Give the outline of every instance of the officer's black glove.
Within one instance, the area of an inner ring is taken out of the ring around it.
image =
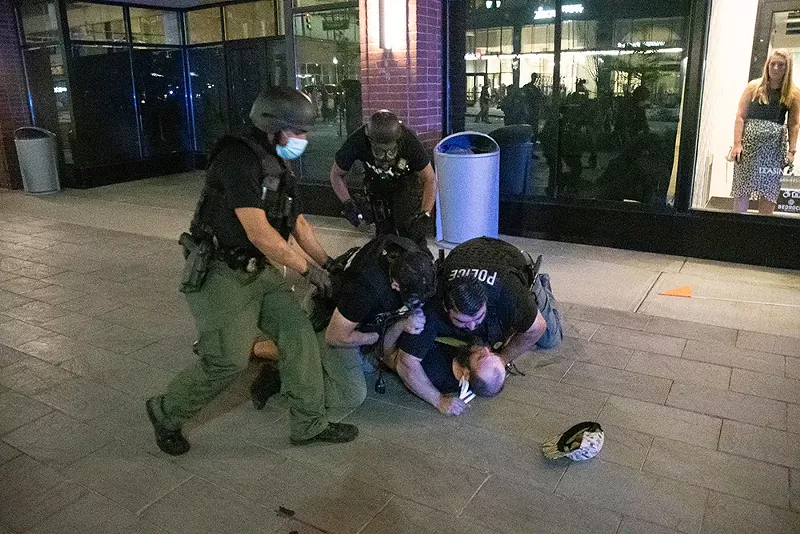
[[[406,224],[408,237],[413,240],[418,242],[424,239],[427,235],[431,218],[429,212],[420,212],[409,219]]]
[[[358,206],[355,201],[351,198],[350,198],[343,202],[343,206],[342,215],[349,221],[352,226],[358,227],[363,220],[363,216]]]
[[[312,284],[316,289],[316,295],[327,298],[331,296],[332,292],[332,285],[328,272],[314,264],[309,262],[307,271],[302,274],[310,284]]]
[[[340,274],[344,271],[345,266],[342,262],[337,259],[331,258],[329,257],[327,261],[321,267],[331,275],[335,275]]]

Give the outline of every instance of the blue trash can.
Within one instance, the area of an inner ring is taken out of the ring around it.
[[[488,134],[498,143],[500,150],[500,193],[506,195],[526,195],[530,176],[532,171],[532,152],[533,148],[532,137],[533,131],[531,126],[527,124],[518,124],[494,130]]]
[[[434,149],[434,161],[438,182],[437,205],[437,240],[444,246],[452,246],[476,237],[487,236],[496,238],[498,234],[499,202],[499,168],[500,149],[496,142],[489,136],[483,133],[467,131],[454,134],[440,141]]]

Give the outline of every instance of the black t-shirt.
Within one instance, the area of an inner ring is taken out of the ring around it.
[[[440,393],[444,394],[457,393],[460,389],[460,385],[453,372],[452,364],[456,353],[454,347],[441,343],[434,343],[420,364],[432,384]]]
[[[396,163],[389,169],[385,171],[376,166],[369,139],[366,134],[366,126],[362,126],[351,134],[337,152],[335,156],[335,161],[338,167],[348,172],[357,159],[364,164],[365,174],[365,184],[370,183],[378,185],[389,185],[398,179],[423,170],[429,163],[427,152],[415,134],[402,124],[402,134],[398,142],[398,158]]]
[[[203,220],[209,222],[221,247],[231,249],[240,248],[260,256],[256,247],[250,242],[244,228],[233,210],[237,208],[265,208],[262,196],[263,166],[255,152],[243,142],[227,139],[214,156],[206,175],[206,186],[221,193],[221,199],[207,199],[203,208]],[[281,174],[286,167],[285,162],[274,153],[274,149],[268,144],[266,136],[255,128],[248,136],[264,148],[268,156],[274,157],[275,161],[269,166]],[[300,206],[296,204],[295,211],[299,213]],[[293,202],[298,203],[299,199],[295,198]]]
[[[451,337],[472,344],[479,343],[486,344],[494,350],[500,350],[513,334],[527,331],[535,321],[538,311],[535,299],[518,272],[527,263],[526,259],[516,247],[500,240],[482,237],[468,241],[456,247],[445,260],[442,266],[444,282],[464,276],[474,277],[483,282],[487,292],[487,311],[484,321],[473,331],[458,329],[452,324],[440,298],[425,306],[426,323],[422,333],[414,335],[403,333],[398,342],[399,348],[410,355],[424,359],[437,337]]]

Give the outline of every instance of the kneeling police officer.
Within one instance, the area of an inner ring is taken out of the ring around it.
[[[460,415],[466,408],[466,403],[457,394],[460,380],[468,381],[472,392],[481,397],[493,397],[502,390],[508,365],[524,352],[539,348],[554,348],[563,338],[560,315],[550,288],[548,275],[538,272],[538,263],[508,242],[482,236],[460,244],[446,257],[441,266],[439,283],[441,290],[438,297],[430,301],[424,309],[426,317],[424,329],[418,335],[394,330],[387,334],[387,344],[397,338],[396,348],[389,359],[389,365],[396,370],[409,389],[447,415]]]
[[[330,180],[336,195],[343,204],[343,214],[351,224],[357,227],[364,221],[361,209],[351,196],[345,181],[345,176],[357,159],[364,164],[364,185],[377,235],[394,234],[409,238],[419,243],[424,243],[435,201],[436,191],[436,177],[426,151],[414,133],[402,123],[395,114],[387,110],[382,110],[373,114],[367,123],[351,134],[336,154],[330,175]],[[419,191],[420,180],[422,187],[421,199]]]
[[[307,96],[291,88],[277,86],[259,94],[250,113],[253,128],[243,137],[225,136],[210,154],[210,164],[189,234],[181,237],[187,259],[181,290],[185,293],[197,327],[199,361],[175,377],[164,393],[145,402],[159,448],[170,455],[185,454],[190,446],[180,430],[188,420],[223,391],[248,364],[252,339],[262,332],[275,341],[282,356],[279,365],[289,405],[290,440],[295,446],[315,442],[348,442],[359,434],[354,425],[328,422],[325,413],[325,397],[320,349],[310,321],[276,265],[283,265],[303,275],[322,295],[330,292],[330,277],[321,266],[331,261],[318,241],[309,222],[301,215],[295,180],[288,161],[300,156],[306,147],[306,133],[314,119],[314,108]],[[314,262],[309,261],[286,241],[291,234]]]
[[[363,351],[374,350],[376,359],[381,359],[383,349],[381,342],[386,328],[393,325],[411,334],[421,333],[425,319],[421,307],[435,292],[436,275],[431,255],[409,239],[390,235],[376,237],[359,249],[352,249],[336,261],[345,268],[334,276],[334,294],[330,299],[319,298],[315,300],[311,317],[320,338],[320,344],[324,353],[323,370],[325,375],[326,407],[330,410],[345,410],[357,407],[364,401],[367,393],[363,370]],[[276,371],[266,364],[251,388],[253,403],[258,409],[263,408],[268,398],[281,389]]]

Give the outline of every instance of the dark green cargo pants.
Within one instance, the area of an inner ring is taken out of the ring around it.
[[[213,261],[202,289],[186,296],[195,319],[198,336],[199,361],[182,372],[172,381],[163,397],[161,418],[168,427],[177,429],[222,392],[248,364],[252,340],[262,332],[275,341],[280,353],[279,364],[283,393],[289,406],[291,438],[300,440],[312,437],[327,428],[325,383],[319,343],[307,316],[285,280],[276,268],[269,266],[259,274],[230,269],[224,262]]]

